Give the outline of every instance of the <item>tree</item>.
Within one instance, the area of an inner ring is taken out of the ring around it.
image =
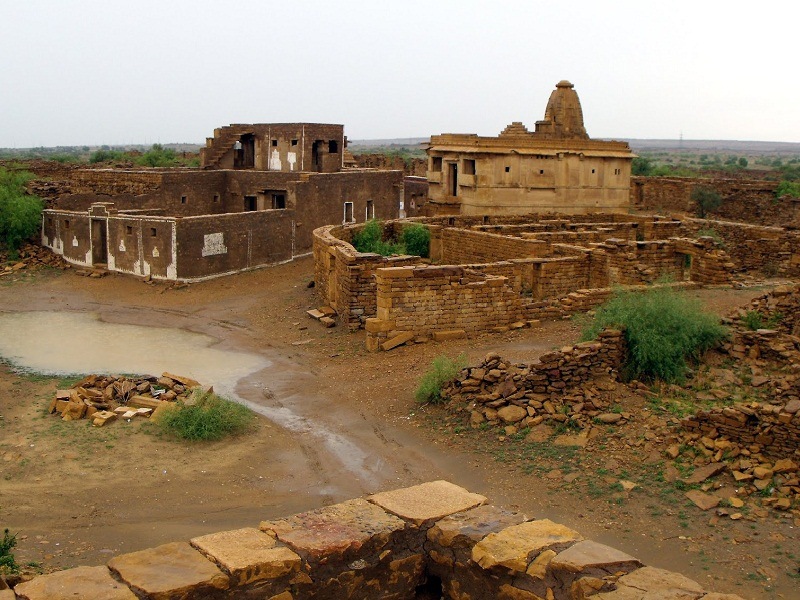
[[[136,163],[140,165],[152,167],[167,167],[176,166],[179,162],[173,149],[166,149],[160,144],[153,144],[152,148],[136,159]]]
[[[26,171],[11,171],[0,167],[0,245],[14,255],[23,242],[34,235],[39,229],[43,204],[41,198],[27,193],[26,184],[34,176]]]
[[[742,169],[747,168],[749,163],[747,158],[745,157],[741,157],[738,159],[738,163],[739,167],[744,168]]]
[[[646,176],[650,175],[654,167],[654,166],[651,160],[645,157],[640,156],[633,159],[632,164],[632,175],[641,176]]]
[[[722,197],[714,189],[700,186],[693,188],[690,198],[696,207],[696,213],[699,218],[706,218],[707,213],[714,210],[720,206],[722,202]]]

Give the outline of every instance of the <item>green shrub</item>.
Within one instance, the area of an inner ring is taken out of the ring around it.
[[[423,375],[415,392],[415,398],[418,403],[423,404],[429,403],[436,404],[443,402],[441,391],[444,385],[453,380],[466,365],[466,356],[462,354],[455,359],[451,359],[444,355],[438,356],[432,361],[431,366],[427,372]]]
[[[776,313],[767,318],[765,318],[758,310],[749,310],[742,318],[742,322],[749,330],[767,329],[771,329],[778,325],[784,317],[781,313]]]
[[[720,343],[727,336],[727,330],[721,325],[718,316],[703,311],[698,301],[666,287],[654,288],[642,293],[620,292],[597,310],[594,320],[584,331],[583,340],[593,339],[605,327],[624,328],[628,349],[628,360],[623,373],[624,377],[646,380],[659,379],[668,382],[679,382],[684,379],[687,368],[687,360],[697,360],[707,350]]]
[[[212,393],[204,394],[198,390],[192,397],[193,403],[184,405],[179,402],[175,410],[166,411],[158,420],[158,424],[168,431],[183,439],[195,441],[217,440],[229,435],[244,432],[250,425],[254,415],[246,406],[230,401]]]
[[[13,256],[22,243],[33,235],[39,230],[43,205],[41,199],[27,193],[26,184],[34,176],[30,173],[25,171],[12,171],[0,167],[0,246],[4,246]]]
[[[796,198],[800,198],[800,182],[782,180],[776,189],[775,194],[776,198],[787,197]]]
[[[383,240],[383,228],[382,221],[378,220],[371,220],[366,223],[362,229],[353,235],[352,245],[360,252],[367,253],[376,253],[385,256],[389,256],[393,254],[405,254],[407,249],[401,244],[389,242]]]
[[[17,564],[13,553],[13,549],[17,544],[16,535],[10,534],[9,529],[5,529],[3,537],[0,541],[0,575],[4,572],[11,573],[16,573],[18,570],[18,564]]]
[[[696,205],[696,213],[699,218],[705,218],[708,213],[717,209],[722,203],[722,198],[717,191],[711,188],[699,186],[693,189],[690,195],[690,199]]]
[[[418,223],[414,223],[404,228],[402,236],[404,245],[407,253],[413,255],[425,258],[429,257],[430,245],[430,232],[428,228]]]
[[[118,161],[124,159],[125,155],[123,152],[119,151],[103,149],[99,149],[91,154],[89,158],[89,163],[94,164],[104,162],[109,162]]]
[[[175,152],[170,149],[166,149],[160,144],[154,144],[150,149],[135,160],[136,164],[144,166],[155,167],[172,167],[180,164]]]

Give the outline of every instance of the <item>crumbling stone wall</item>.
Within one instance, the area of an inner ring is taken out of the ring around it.
[[[683,222],[686,231],[696,235],[698,232],[712,230],[722,238],[726,252],[730,255],[735,271],[742,272],[759,272],[764,275],[771,276],[795,277],[800,275],[800,232],[780,227],[772,227],[725,221],[687,218]]]
[[[746,180],[726,178],[631,177],[631,205],[638,210],[653,211],[671,211],[695,214],[697,209],[690,197],[693,190],[699,186],[715,190],[722,198],[722,204],[710,214],[715,218],[764,225],[800,224],[800,202],[796,199],[777,199],[774,194],[779,182],[768,180]]]
[[[427,158],[406,158],[396,155],[389,155],[381,153],[366,153],[364,154],[354,154],[353,156],[358,167],[365,168],[373,168],[381,170],[402,170],[407,175],[422,177],[426,177],[427,173]]]
[[[10,596],[25,600],[77,597],[134,600],[138,598],[181,598],[185,600],[227,598],[268,598],[274,600],[333,598],[341,600],[413,600],[425,582],[440,584],[439,596],[453,600],[493,600],[497,598],[572,600],[593,595],[607,599],[679,597],[697,600],[742,600],[739,596],[715,594],[679,574],[644,565],[638,559],[616,549],[585,539],[579,532],[547,519],[531,519],[523,514],[487,504],[487,498],[445,481],[437,481],[380,493],[244,528],[195,537],[188,542],[176,542],[111,558],[106,566],[80,567],[40,576],[16,586]]]

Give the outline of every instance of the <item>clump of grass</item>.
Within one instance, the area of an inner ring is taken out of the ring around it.
[[[11,573],[16,573],[19,568],[12,550],[16,545],[17,542],[15,534],[10,534],[9,529],[5,529],[3,537],[0,540],[0,575],[4,572]]]
[[[430,232],[428,228],[418,223],[414,223],[404,228],[402,233],[403,243],[405,247],[406,253],[425,258],[429,257],[430,245]]]
[[[659,287],[641,293],[619,292],[596,311],[594,320],[584,331],[583,340],[594,339],[601,330],[607,327],[624,328],[628,350],[628,360],[624,370],[625,377],[646,380],[659,379],[670,383],[683,381],[688,367],[687,361],[699,359],[705,351],[719,344],[727,335],[727,331],[717,316],[703,311],[698,301],[666,287]]]
[[[369,253],[376,253],[385,256],[389,256],[393,254],[405,254],[406,250],[404,245],[400,243],[389,242],[383,240],[383,230],[382,221],[373,219],[367,222],[362,229],[353,235],[352,244],[358,252]]]
[[[178,403],[175,410],[166,411],[158,421],[159,425],[169,432],[183,439],[194,441],[202,441],[217,440],[226,436],[243,432],[251,425],[254,414],[247,407],[214,394],[197,391],[193,394],[191,402],[186,404]]]
[[[776,313],[767,318],[766,318],[758,311],[753,310],[746,312],[742,319],[743,324],[750,330],[756,330],[764,328],[770,329],[775,327],[782,320],[783,316],[781,313]]]
[[[415,398],[418,403],[423,404],[438,404],[444,401],[441,392],[445,384],[453,380],[466,365],[466,357],[463,353],[454,360],[444,355],[440,355],[433,360],[430,367],[427,372],[423,375],[415,392]]]
[[[699,239],[699,237],[711,237],[717,245],[721,247],[725,247],[724,241],[721,235],[715,229],[711,228],[702,228],[698,230],[696,235]]]

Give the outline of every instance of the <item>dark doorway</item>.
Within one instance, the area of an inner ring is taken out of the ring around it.
[[[91,233],[92,247],[92,260],[93,264],[107,264],[108,260],[107,255],[107,221],[104,219],[92,219],[91,224],[92,229]]]
[[[451,196],[458,196],[458,167],[456,163],[450,163],[448,166],[448,172]]]
[[[320,152],[321,140],[313,141],[312,148],[312,170],[318,172],[322,172],[322,162]]]
[[[234,168],[253,168],[255,165],[255,138],[253,134],[245,134],[241,136],[239,143],[235,146],[234,157]]]
[[[244,196],[244,211],[257,211],[257,196]]]

